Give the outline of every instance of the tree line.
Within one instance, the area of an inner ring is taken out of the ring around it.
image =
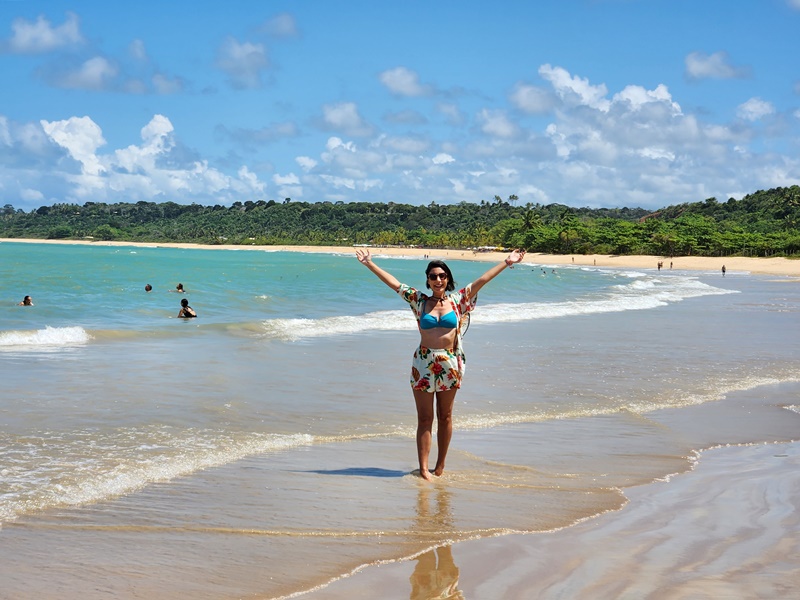
[[[7,203],[0,211],[0,237],[42,239],[84,239],[144,242],[178,242],[247,245],[317,245],[350,246],[357,244],[416,246],[434,248],[520,247],[528,251],[558,254],[643,254],[665,256],[795,256],[800,254],[800,185],[755,192],[739,200],[732,198],[720,203],[713,197],[700,202],[672,205],[654,212],[638,208],[573,208],[558,203],[517,205],[518,196],[474,203],[416,205],[396,203],[341,202],[255,201],[236,202],[229,206],[182,205],[172,202],[54,204],[26,212]]]

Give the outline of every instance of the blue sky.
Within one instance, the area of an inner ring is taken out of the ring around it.
[[[721,201],[800,180],[800,0],[560,0],[487,2],[442,0],[433,2],[203,0],[135,3],[0,0],[0,203],[27,210],[55,203],[163,201],[227,205],[238,200],[354,201],[452,204],[518,196],[520,204],[557,202],[573,206],[655,208],[714,197]]]

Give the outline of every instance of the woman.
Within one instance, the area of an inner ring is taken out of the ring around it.
[[[414,353],[411,374],[411,383],[417,410],[418,424],[416,437],[420,476],[428,481],[432,480],[432,475],[440,476],[444,470],[446,456],[452,434],[452,410],[456,393],[460,386],[464,371],[464,357],[459,326],[461,317],[474,308],[479,290],[502,271],[523,259],[524,251],[515,250],[505,260],[487,271],[475,281],[456,292],[451,270],[442,260],[432,260],[426,268],[426,287],[431,290],[431,295],[425,294],[401,282],[373,262],[369,250],[357,249],[356,254],[359,261],[408,302],[416,318],[421,336],[420,345]],[[438,457],[432,473],[428,467],[428,460],[432,444],[432,428],[434,417],[434,402],[438,426],[437,433]]]
[[[33,306],[32,298],[30,295],[26,295],[23,299],[18,305],[19,306]]]

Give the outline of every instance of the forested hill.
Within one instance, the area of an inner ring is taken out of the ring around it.
[[[639,208],[603,209],[573,208],[558,204],[518,204],[516,195],[505,201],[497,195],[493,202],[415,205],[394,203],[357,203],[248,201],[226,206],[181,205],[171,202],[57,204],[26,212],[7,204],[0,210],[0,238],[87,239],[150,242],[181,242],[262,245],[412,245],[428,247],[521,247],[533,252],[561,253],[644,254],[667,256],[696,255],[792,256],[800,254],[800,186],[754,192],[739,200],[720,202],[713,198],[700,202],[669,206],[653,213]]]

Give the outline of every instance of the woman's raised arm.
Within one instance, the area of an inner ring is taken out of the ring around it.
[[[485,285],[494,278],[507,267],[512,268],[512,265],[520,262],[524,257],[526,251],[516,249],[504,261],[494,266],[488,270],[471,284],[471,296],[475,296],[480,290]]]
[[[382,281],[395,292],[397,292],[400,286],[400,281],[398,280],[392,275],[372,262],[371,255],[369,250],[357,249],[356,254],[357,259],[378,277]]]

